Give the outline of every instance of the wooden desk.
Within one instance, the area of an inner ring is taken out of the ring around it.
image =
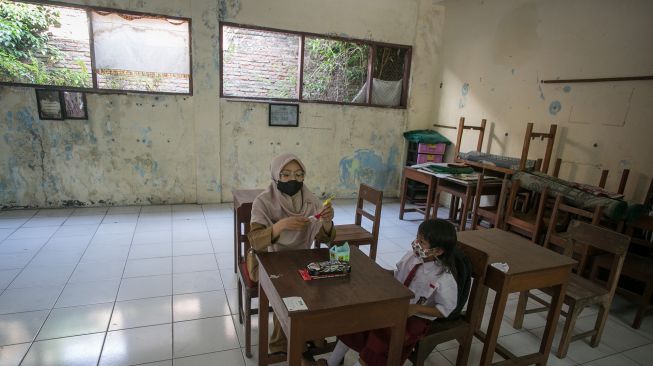
[[[253,200],[264,190],[260,189],[241,189],[241,190],[232,190],[233,199],[234,221],[234,273],[237,273],[238,264],[243,258],[239,258],[243,252],[239,250],[239,246],[241,245],[240,236],[245,234],[242,228],[243,222],[238,222],[237,216],[238,210],[247,210],[251,211]]]
[[[486,335],[478,331],[479,338],[485,340],[480,365],[490,365],[495,351],[507,359],[496,364],[524,365],[529,364],[545,365],[548,359],[566,288],[572,266],[576,262],[569,258],[534,244],[522,237],[493,227],[493,229],[458,232],[458,240],[460,244],[472,247],[487,253],[490,263],[500,262],[508,264],[509,270],[505,273],[489,265],[485,281],[486,286],[497,291]],[[538,353],[517,357],[496,343],[509,293],[547,287],[553,288],[553,295],[551,301],[552,306],[549,310],[546,326]]]
[[[402,177],[403,175],[402,181],[399,218],[403,221],[404,212],[418,212],[424,214],[425,220],[429,220],[431,208],[437,180],[436,176],[414,168],[408,167],[404,167]],[[428,189],[427,192],[427,196],[425,206],[423,209],[418,207],[414,208],[405,209],[406,194],[407,194],[409,180],[415,181],[426,185]],[[437,216],[437,211],[433,214]]]
[[[413,294],[384,269],[355,247],[351,247],[351,260],[352,272],[349,277],[304,281],[298,273],[298,269],[304,268],[309,262],[328,260],[328,249],[319,249],[257,253],[259,264],[259,366],[268,365],[271,360],[268,354],[268,306],[271,305],[288,339],[288,366],[300,365],[305,342],[309,340],[381,328],[391,328],[392,333],[389,354],[389,365],[398,365],[400,360],[405,331],[405,326],[409,301]],[[281,299],[292,296],[301,296],[309,309],[305,311],[289,312]]]
[[[453,177],[444,177],[438,179],[434,202],[434,210],[436,218],[437,214],[440,193],[447,193],[452,195],[449,219],[454,220],[456,215],[457,206],[456,199],[462,200],[462,208],[461,217],[459,225],[459,231],[464,231],[466,225],[468,213],[472,204],[472,200],[475,196],[478,190],[480,195],[499,194],[503,182],[495,180],[490,180],[484,181],[480,190],[477,189],[478,185],[478,180],[467,181],[456,179]]]

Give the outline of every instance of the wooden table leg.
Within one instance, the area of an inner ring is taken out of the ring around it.
[[[238,263],[239,242],[238,233],[238,229],[237,214],[235,206],[233,211],[234,219],[234,273],[237,273]]]
[[[387,365],[400,365],[401,357],[405,335],[405,331],[407,315],[407,306],[399,308],[404,311],[401,311],[395,315],[396,317],[395,325],[390,328],[391,334],[389,345]]]
[[[543,362],[536,364],[539,365],[545,366],[550,352],[556,328],[560,314],[562,305],[564,301],[564,295],[566,291],[566,283],[565,283],[552,287],[553,291],[549,310],[545,329],[542,337],[542,341],[540,347],[540,352],[543,356]]]
[[[497,345],[497,341],[505,308],[509,294],[504,288],[506,287],[502,285],[502,289],[496,293],[487,331],[480,362],[480,365],[486,366],[491,364],[495,351]]]
[[[269,306],[269,301],[267,296],[265,292],[261,286],[259,286],[259,334],[258,357],[258,366],[266,366],[269,364],[268,359],[268,328]]]
[[[459,231],[464,231],[465,229],[467,218],[468,210],[469,212],[470,201],[472,194],[471,190],[471,186],[468,186],[466,189],[465,195],[462,199],[463,203],[461,217],[460,222]]]
[[[431,181],[428,186],[427,193],[426,205],[424,210],[425,220],[428,220],[430,216],[431,210],[433,203],[434,188],[433,179],[431,179]],[[437,211],[434,215],[434,217],[437,217]]]
[[[407,183],[407,179],[405,173],[404,173],[402,181],[401,191],[400,206],[399,219],[402,220],[404,215],[406,197]]]
[[[291,329],[287,337],[287,360],[288,366],[301,366],[302,353],[304,349],[304,345],[306,341],[302,336],[302,331],[298,328],[302,326],[291,321],[290,327]]]

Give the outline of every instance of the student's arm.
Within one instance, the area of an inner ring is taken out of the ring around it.
[[[408,316],[417,315],[421,314],[439,318],[443,318],[445,317],[438,309],[434,307],[421,305],[417,304],[410,304],[408,311]]]
[[[256,250],[262,250],[271,245],[277,238],[273,240],[272,233],[272,226],[268,227],[260,223],[252,222],[250,228],[250,230],[248,234],[248,238],[251,246]]]

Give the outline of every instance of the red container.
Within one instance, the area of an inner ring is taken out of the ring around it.
[[[428,144],[420,143],[418,146],[418,153],[423,154],[428,154],[441,155],[445,154],[446,144],[442,143],[434,144]]]
[[[443,155],[435,154],[418,154],[417,159],[417,164],[427,163],[428,162],[437,163],[441,163],[443,160]]]

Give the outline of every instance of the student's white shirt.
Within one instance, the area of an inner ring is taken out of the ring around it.
[[[415,295],[410,301],[410,304],[419,304],[436,308],[446,317],[456,308],[458,291],[457,284],[452,274],[444,269],[442,265],[437,261],[429,261],[422,264],[417,270],[415,276],[408,287]],[[403,284],[414,266],[424,261],[415,255],[413,251],[409,250],[401,259],[397,264],[397,268],[394,272],[394,277]],[[437,318],[423,314],[415,314],[417,316],[431,320]]]

